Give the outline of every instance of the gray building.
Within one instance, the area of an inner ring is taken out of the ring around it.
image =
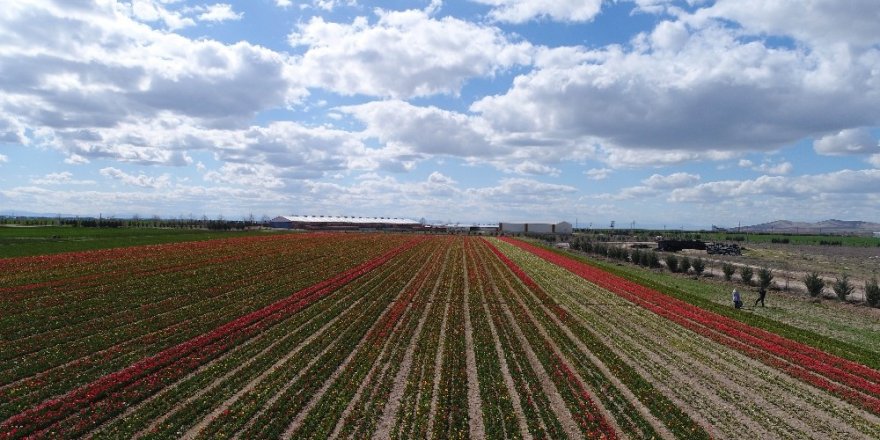
[[[514,233],[537,234],[555,234],[566,235],[572,233],[572,225],[568,222],[563,221],[558,223],[542,222],[514,223],[512,222],[501,222],[498,227],[502,233]]]

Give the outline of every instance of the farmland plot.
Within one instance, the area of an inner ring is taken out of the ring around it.
[[[75,438],[747,438],[880,438],[880,372],[706,311],[522,242],[479,238],[344,234],[318,234],[216,241],[1,260],[0,285],[0,437]]]

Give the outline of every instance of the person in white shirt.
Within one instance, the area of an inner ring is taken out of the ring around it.
[[[743,304],[740,294],[736,288],[734,288],[732,294],[732,298],[734,306],[737,310],[741,308]]]

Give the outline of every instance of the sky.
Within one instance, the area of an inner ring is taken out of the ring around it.
[[[208,0],[8,0],[0,10],[0,215],[23,212],[106,217],[240,218],[294,214],[404,217],[444,222],[567,221],[581,227],[606,227],[612,222],[639,227],[700,228],[754,224],[781,219],[811,221],[830,219],[880,221],[880,10],[876,0],[459,0],[455,1],[253,0],[218,3]]]

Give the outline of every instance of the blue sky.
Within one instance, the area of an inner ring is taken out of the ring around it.
[[[240,218],[247,215],[326,214],[406,217],[467,223],[527,220],[566,220],[584,225],[630,224],[647,227],[706,227],[790,220],[855,219],[880,222],[880,38],[876,0],[788,0],[651,0],[469,1],[259,0],[222,2],[178,0],[94,1],[12,0],[0,14],[0,211],[87,215]]]

